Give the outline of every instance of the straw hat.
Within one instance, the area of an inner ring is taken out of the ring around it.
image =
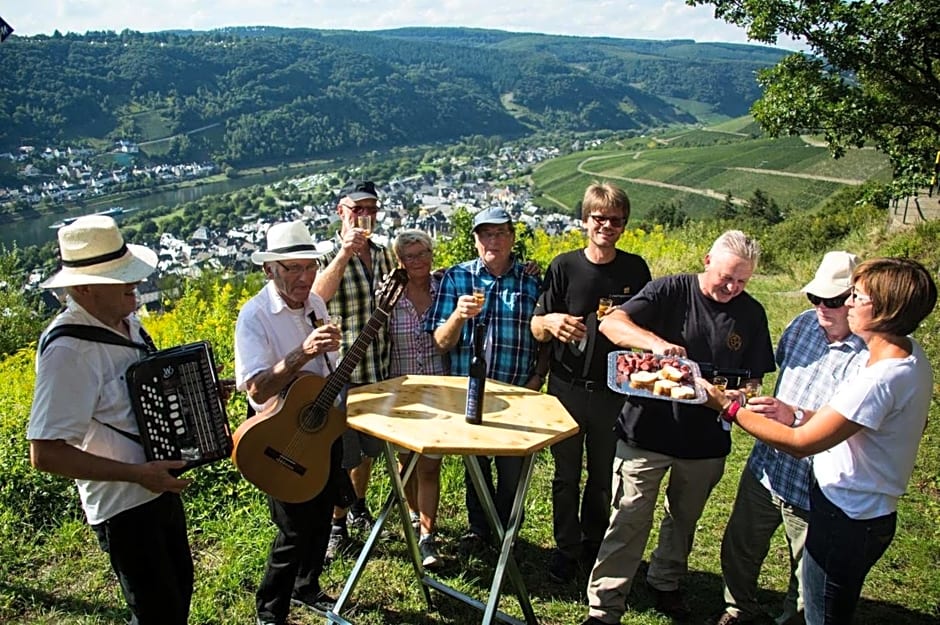
[[[275,224],[270,227],[267,232],[267,250],[263,252],[256,252],[252,254],[251,259],[253,263],[260,265],[266,262],[303,259],[315,259],[323,256],[324,252],[318,250],[316,244],[302,220]]]
[[[808,293],[823,298],[830,298],[838,296],[849,291],[852,285],[851,279],[853,271],[859,260],[857,256],[845,251],[833,251],[825,254],[823,259],[812,281],[802,288],[802,292]]]
[[[141,281],[153,272],[158,262],[157,254],[145,246],[126,244],[113,218],[101,215],[87,215],[57,230],[62,267],[60,271],[41,284],[44,289],[93,284],[127,284]]]

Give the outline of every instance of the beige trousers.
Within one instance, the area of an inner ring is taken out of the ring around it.
[[[665,514],[661,524],[658,545],[652,555],[647,578],[648,584],[657,590],[668,591],[677,589],[681,578],[686,574],[688,557],[692,547],[695,528],[709,495],[722,476],[725,458],[699,459],[682,459],[630,446],[618,440],[613,470],[612,491],[613,512],[588,583],[589,615],[607,623],[619,623],[626,609],[626,599],[649,537],[661,483],[668,470],[669,475],[664,504]]]

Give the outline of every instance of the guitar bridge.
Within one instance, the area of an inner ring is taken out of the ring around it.
[[[264,451],[265,455],[300,476],[303,476],[308,469],[291,458],[271,447],[266,447]]]

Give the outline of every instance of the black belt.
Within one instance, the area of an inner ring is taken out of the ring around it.
[[[591,380],[575,378],[569,377],[563,373],[553,371],[549,372],[552,378],[556,379],[572,388],[580,388],[592,392],[602,390],[607,390],[606,382],[599,382]]]

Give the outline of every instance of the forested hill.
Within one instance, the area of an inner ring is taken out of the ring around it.
[[[785,53],[772,48],[728,44],[571,37],[458,28],[415,28],[366,32],[243,27],[206,32],[178,31],[143,33],[128,31],[10,38],[0,49],[0,154],[24,144],[43,145],[75,141],[128,139],[140,142],[205,128],[173,142],[174,158],[203,157],[234,164],[307,158],[342,150],[453,140],[466,135],[518,135],[537,130],[585,131],[639,129],[676,121],[696,121],[693,112],[738,116],[759,96],[754,71],[775,63]]]

